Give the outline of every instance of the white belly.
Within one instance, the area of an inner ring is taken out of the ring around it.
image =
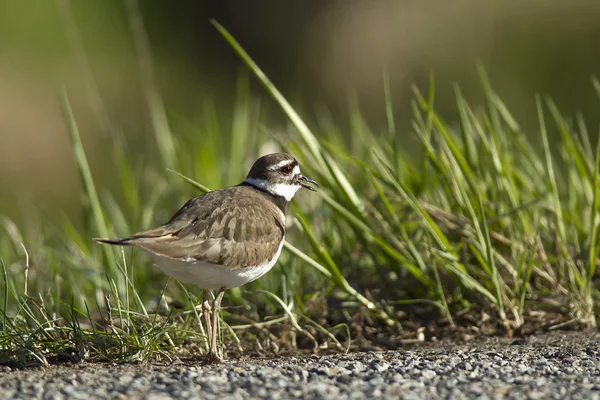
[[[282,249],[283,240],[276,254],[271,261],[263,265],[242,268],[232,269],[217,265],[200,261],[190,261],[179,259],[174,259],[151,254],[157,264],[164,273],[186,283],[196,284],[199,288],[209,290],[218,290],[222,288],[228,289],[241,286],[257,279],[264,275],[274,266],[278,259]]]

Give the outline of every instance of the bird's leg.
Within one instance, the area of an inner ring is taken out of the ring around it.
[[[218,325],[220,309],[221,302],[224,294],[225,288],[221,288],[218,293],[213,302],[212,313],[213,313],[212,328],[211,340],[210,345],[210,355],[215,361],[220,360],[218,349]]]
[[[204,289],[202,297],[203,297],[202,302],[202,314],[205,326],[207,343],[208,343],[210,348],[212,345],[212,336],[211,338],[212,330],[211,320],[210,316],[211,308],[208,297],[208,291]]]
[[[224,294],[225,288],[221,288],[212,303],[212,308],[207,299],[203,301],[203,315],[205,315],[205,321],[207,338],[209,345],[209,352],[203,360],[203,365],[217,364],[221,362],[222,360],[218,353],[218,320],[221,302]],[[212,311],[212,322],[209,312]]]

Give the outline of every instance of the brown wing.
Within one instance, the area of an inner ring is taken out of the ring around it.
[[[168,223],[160,227],[134,235],[129,242],[158,255],[178,259],[194,259],[235,268],[261,265],[276,253],[284,235],[283,213],[274,205],[254,190],[241,187],[227,188],[228,192],[219,196],[212,192],[195,198],[189,201],[174,215]]]

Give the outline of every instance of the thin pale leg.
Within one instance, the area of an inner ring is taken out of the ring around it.
[[[223,298],[224,294],[225,288],[221,288],[218,293],[213,302],[212,309],[212,322],[208,323],[211,325],[210,342],[210,350],[205,360],[206,364],[216,363],[220,363],[221,359],[218,353],[218,321],[220,309],[221,302]]]
[[[206,337],[209,347],[212,347],[212,327],[210,315],[211,311],[211,306],[208,297],[209,291],[203,291],[202,308],[202,316],[204,321]]]
[[[221,302],[224,295],[224,288],[221,288],[214,300],[213,305],[213,320],[212,325],[213,333],[212,338],[213,342],[212,342],[211,346],[214,350],[215,354],[218,354],[217,350],[218,340],[217,342],[218,336],[218,320],[221,306]]]

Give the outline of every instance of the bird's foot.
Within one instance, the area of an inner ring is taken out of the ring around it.
[[[218,355],[216,351],[210,351],[204,358],[202,361],[202,365],[217,365],[222,363],[223,359]]]

